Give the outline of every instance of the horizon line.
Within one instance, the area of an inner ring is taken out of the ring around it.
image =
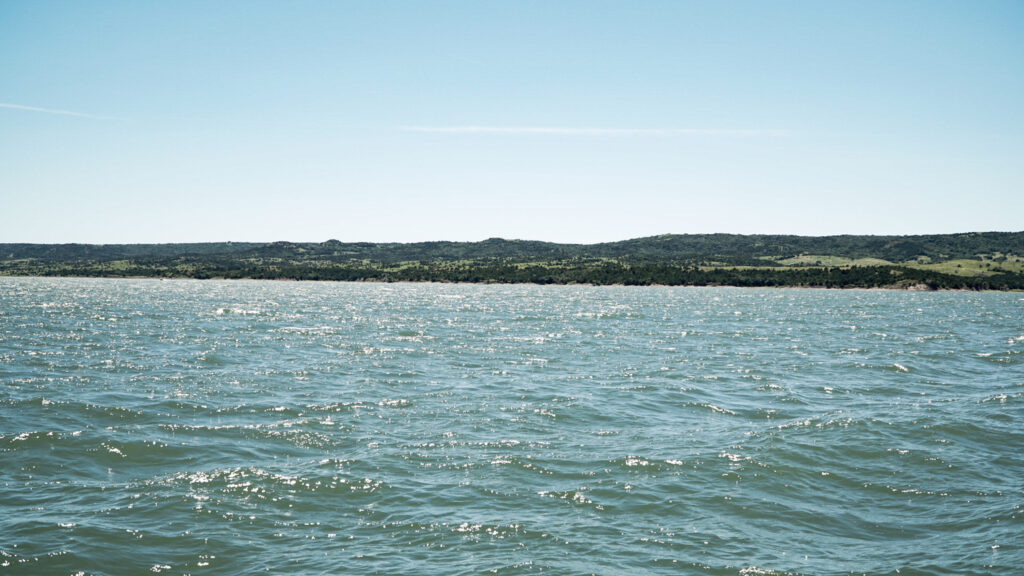
[[[135,242],[24,242],[0,241],[0,245],[39,245],[43,246],[76,245],[107,246],[116,245],[175,245],[198,244],[256,244],[263,245],[279,243],[300,244],[321,244],[333,241],[345,244],[404,244],[449,243],[480,243],[492,240],[581,245],[603,244],[671,236],[729,236],[752,237],[774,236],[804,238],[865,237],[872,238],[888,237],[907,238],[934,236],[958,236],[980,234],[1024,234],[1023,230],[976,230],[955,232],[900,234],[862,234],[844,233],[822,234],[706,232],[664,233],[609,240],[591,241],[560,241],[521,237],[507,237],[494,236],[478,240],[461,240],[443,239],[396,241],[350,240],[339,240],[335,237],[324,240],[214,240]]]

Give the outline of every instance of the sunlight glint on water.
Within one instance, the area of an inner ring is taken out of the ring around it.
[[[1013,293],[926,293],[847,291],[27,279],[0,278],[0,574],[250,574],[254,573],[469,574],[772,574],[1013,573],[1024,561],[1024,413],[1024,295]]]

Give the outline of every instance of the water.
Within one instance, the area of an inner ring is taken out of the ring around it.
[[[0,573],[5,574],[700,574],[1012,574],[1024,563],[1024,295],[1017,293],[943,293],[675,288],[489,286],[0,278]]]

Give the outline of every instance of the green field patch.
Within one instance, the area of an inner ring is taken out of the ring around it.
[[[905,265],[913,268],[963,276],[983,276],[1005,272],[1024,273],[1024,259],[1016,256],[1007,256],[1000,261],[959,259],[933,263],[919,264],[915,262],[910,262]]]
[[[133,263],[128,260],[113,260],[115,261],[110,261],[99,264],[97,268],[104,269],[114,271],[123,271],[133,267]]]
[[[865,257],[867,258],[861,258],[855,259],[851,262],[850,266],[890,266],[894,264],[893,262],[884,259]]]
[[[726,265],[699,266],[695,268],[702,271],[729,270],[741,271],[750,270],[777,271],[787,270],[791,267],[785,266],[778,265],[774,266],[768,265],[761,266],[743,265]]]
[[[776,261],[780,264],[787,266],[818,266],[829,267],[852,266],[885,266],[892,265],[892,262],[878,258],[860,258],[854,259],[840,256],[822,255],[811,255],[806,254]]]

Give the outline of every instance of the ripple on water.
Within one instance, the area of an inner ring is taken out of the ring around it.
[[[1024,561],[1019,539],[1024,470],[1022,302],[1016,295],[842,291],[74,280],[0,278],[0,558],[0,572],[16,574],[215,573],[363,573],[528,574],[665,574],[1010,573]]]

